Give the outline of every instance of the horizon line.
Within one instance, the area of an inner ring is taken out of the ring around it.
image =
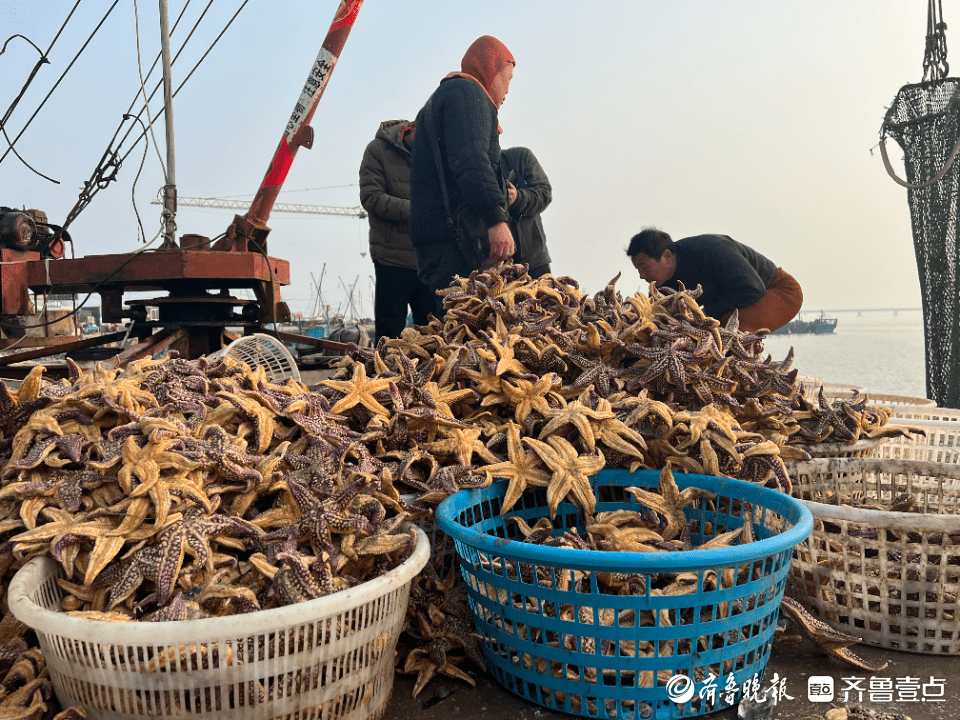
[[[801,309],[797,314],[817,312],[815,313],[860,312],[867,312],[922,311],[922,307],[886,307],[884,308],[857,308],[835,309],[819,309],[813,310]]]

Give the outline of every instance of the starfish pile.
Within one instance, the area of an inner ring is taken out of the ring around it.
[[[215,364],[171,358],[141,361],[124,370],[75,371],[59,383],[44,382],[38,366],[14,393],[0,383],[0,401],[26,421],[15,433],[0,440],[4,458],[0,491],[0,565],[5,577],[35,555],[53,556],[63,566],[64,609],[95,618],[118,620],[174,620],[249,612],[319,597],[378,576],[410,555],[416,536],[401,524],[408,516],[399,506],[384,463],[375,464],[358,435],[342,424],[325,397],[291,381],[281,387],[267,381],[261,368],[254,372],[227,359]],[[31,407],[29,416],[16,410]]]
[[[397,669],[402,673],[418,674],[412,694],[415,698],[431,679],[438,674],[463,681],[475,687],[477,682],[459,666],[468,660],[479,669],[487,669],[479,644],[479,636],[475,634],[472,614],[467,600],[465,585],[459,580],[460,570],[454,566],[442,580],[436,572],[436,559],[413,579],[402,637],[397,650]]]
[[[6,614],[0,622],[0,661],[4,669],[0,685],[0,717],[15,720],[84,720],[88,715],[83,707],[76,706],[61,710],[54,693],[54,688],[42,653],[38,647],[31,647],[28,640],[29,628],[15,619],[12,615]]]
[[[337,381],[326,381],[320,391],[376,444],[373,454],[401,461],[403,469],[397,480],[429,506],[460,488],[481,486],[495,477],[510,478],[505,514],[527,487],[547,487],[551,514],[565,497],[591,513],[595,502],[587,478],[603,467],[663,469],[668,462],[682,471],[734,477],[790,491],[790,480],[783,461],[809,457],[799,444],[850,438],[852,424],[856,437],[904,434],[902,429],[885,425],[889,415],[866,408],[861,400],[810,405],[798,390],[791,354],[780,363],[762,355],[764,331],[754,334],[740,331],[735,313],[725,326],[703,314],[696,301],[700,290],[660,291],[623,298],[612,283],[591,297],[581,292],[573,278],[546,276],[533,281],[522,265],[505,265],[458,280],[443,292],[447,320],[404,331],[398,339],[383,339],[375,348],[353,349],[342,361]]]
[[[71,371],[69,378],[47,383],[39,367],[13,392],[0,382],[0,582],[32,557],[49,554],[65,568],[63,609],[103,620],[173,620],[249,612],[323,596],[384,573],[410,555],[415,537],[405,522],[430,513],[435,504],[463,488],[487,486],[496,476],[509,479],[505,515],[527,488],[545,487],[551,515],[566,498],[581,506],[596,528],[597,547],[637,542],[636,527],[620,527],[597,516],[589,477],[604,467],[663,468],[734,477],[790,491],[784,461],[808,457],[797,443],[849,438],[850,432],[883,435],[886,421],[856,400],[811,404],[798,392],[791,354],[780,363],[763,354],[763,333],[742,333],[735,314],[725,326],[704,315],[697,304],[698,290],[659,291],[622,298],[615,281],[590,297],[569,277],[530,278],[521,265],[504,265],[457,281],[443,292],[446,317],[369,348],[351,347],[335,377],[310,388],[297,382],[275,385],[262,372],[224,360],[147,359],[122,370]],[[471,650],[448,631],[457,615],[447,607],[433,612],[426,605],[407,633],[425,645],[404,661],[410,672],[457,672],[443,657],[446,649]],[[654,529],[667,543],[679,519],[667,511]]]
[[[805,443],[839,442],[854,443],[862,439],[872,439],[889,437],[904,431],[887,426],[893,412],[889,406],[867,406],[869,397],[853,390],[850,398],[838,398],[832,401],[826,400],[821,386],[815,400],[811,400],[804,391],[797,394],[791,415],[798,425],[797,436]],[[920,428],[909,428],[910,432],[924,433]]]

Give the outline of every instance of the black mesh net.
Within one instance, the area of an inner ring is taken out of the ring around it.
[[[960,408],[960,279],[958,273],[960,250],[958,243],[958,191],[960,187],[960,158],[956,159],[940,180],[925,187],[908,189],[915,252],[921,289],[924,321],[927,395],[943,407]],[[960,132],[960,78],[947,79],[904,86],[899,92],[884,119],[883,134],[894,138],[903,150],[906,179],[911,185],[924,185],[943,170],[954,151]]]

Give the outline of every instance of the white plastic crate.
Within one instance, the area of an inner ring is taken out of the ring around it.
[[[960,535],[960,465],[877,458],[838,458],[814,460],[796,464],[792,494],[813,511],[814,532],[794,549],[788,593],[800,600],[813,615],[839,631],[862,638],[864,642],[895,650],[949,656],[960,654],[960,615],[957,611],[957,597],[960,592],[960,565],[956,564],[958,551],[950,536]],[[913,495],[921,512],[897,512],[833,504],[836,497],[858,498],[858,505],[890,506],[892,499],[904,493]]]
[[[259,333],[239,338],[220,350],[210,354],[207,358],[212,361],[227,356],[234,360],[244,363],[252,369],[258,366],[264,367],[265,373],[274,383],[282,384],[291,378],[299,382],[301,377],[293,357],[281,341],[269,335]]]
[[[412,579],[429,560],[429,542],[419,528],[414,553],[400,566],[369,582],[318,599],[249,614],[175,622],[114,622],[77,618],[58,611],[63,592],[56,581],[62,568],[50,558],[35,558],[18,571],[9,585],[8,602],[14,616],[36,631],[61,706],[84,705],[91,720],[135,720],[148,717],[170,717],[225,720],[375,720],[384,714],[393,688],[395,644],[404,622]]]

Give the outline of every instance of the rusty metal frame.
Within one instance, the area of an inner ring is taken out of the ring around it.
[[[153,334],[149,338],[119,352],[115,359],[115,367],[126,367],[130,362],[150,356],[155,356],[170,348],[175,343],[183,339],[185,335],[183,329],[163,329]]]
[[[81,349],[85,349],[108,344],[114,342],[122,341],[126,337],[126,332],[116,332],[68,342],[60,343],[54,346],[25,351],[7,356],[0,356],[0,367],[5,367],[15,363],[31,360]],[[6,348],[17,342],[17,339],[10,339]],[[0,346],[1,351],[4,346]]]

